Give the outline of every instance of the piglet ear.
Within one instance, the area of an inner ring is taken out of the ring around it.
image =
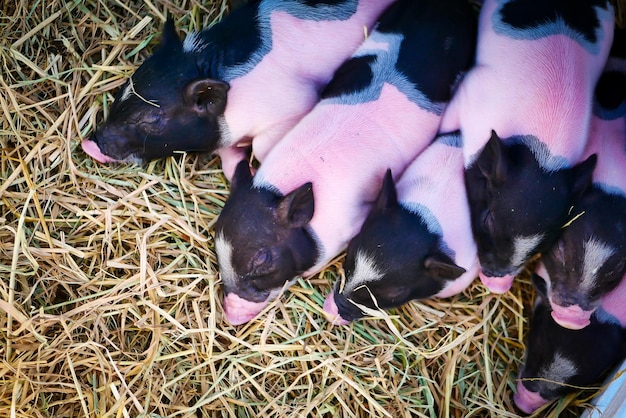
[[[506,156],[502,145],[502,141],[494,130],[492,130],[492,134],[477,161],[478,167],[481,172],[488,180],[491,185],[500,184],[505,180],[507,171]]]
[[[384,175],[382,186],[377,198],[375,205],[375,210],[379,212],[384,212],[389,209],[397,205],[397,194],[395,186],[393,179],[391,170],[387,169],[385,176]]]
[[[430,276],[446,280],[452,280],[456,279],[466,272],[466,270],[458,265],[447,255],[441,252],[437,252],[426,257],[424,261],[424,267]]]
[[[572,169],[572,194],[575,199],[579,199],[590,186],[592,183],[592,175],[597,162],[597,155],[593,154],[584,161],[576,165]]]
[[[237,165],[231,183],[231,190],[237,190],[243,188],[250,189],[252,185],[252,175],[250,170],[250,166],[247,160],[241,160]]]
[[[277,218],[280,223],[291,228],[298,228],[303,227],[308,224],[313,216],[314,210],[314,197],[312,187],[312,183],[308,182],[281,198],[276,211]]]
[[[184,93],[184,99],[186,104],[194,109],[200,117],[215,116],[223,114],[226,104],[229,85],[224,82],[207,78],[193,81],[186,86]]]
[[[176,30],[174,20],[170,17],[168,17],[163,28],[160,44],[159,43],[159,48],[182,49],[182,42],[180,39]]]

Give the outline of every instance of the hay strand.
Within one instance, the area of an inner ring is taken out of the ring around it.
[[[81,152],[79,144],[107,114],[115,92],[156,46],[165,17],[172,17],[181,31],[210,26],[228,11],[227,2],[193,0],[125,2],[102,0],[5,1],[0,8],[0,256],[0,402],[0,417],[215,417],[219,416],[466,417],[515,417],[511,394],[521,361],[533,291],[528,278],[518,280],[509,294],[495,297],[476,282],[462,294],[448,300],[416,302],[345,327],[332,327],[323,316],[323,299],[340,276],[340,256],[320,274],[299,283],[271,304],[260,317],[240,327],[231,327],[222,318],[221,293],[211,230],[229,191],[217,159],[206,155],[181,155],[141,166],[101,166]],[[578,416],[592,391],[568,397],[540,411],[541,416]]]

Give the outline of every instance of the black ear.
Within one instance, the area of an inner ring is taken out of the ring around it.
[[[384,212],[389,209],[397,205],[397,194],[391,171],[390,169],[387,169],[386,173],[383,179],[382,187],[379,193],[374,207],[377,212]]]
[[[184,99],[186,104],[192,107],[202,117],[221,115],[224,111],[227,99],[227,92],[229,88],[228,84],[221,81],[206,78],[193,81],[186,86],[184,93]]]
[[[584,161],[572,167],[572,174],[573,178],[572,187],[572,194],[575,199],[579,199],[590,186],[592,183],[592,175],[597,162],[597,155],[593,154]]]
[[[463,267],[459,267],[452,259],[445,254],[439,251],[427,256],[424,260],[424,267],[430,276],[440,279],[449,280],[453,280],[457,278],[466,271]]]
[[[276,211],[277,218],[280,223],[289,227],[294,228],[302,227],[309,223],[314,214],[314,197],[312,187],[312,183],[308,182],[281,198]]]
[[[424,266],[428,274],[436,278],[447,280],[453,280],[459,277],[467,271],[465,269],[459,266],[447,255],[441,252],[437,252],[426,257],[424,261]]]
[[[506,157],[501,140],[493,129],[492,134],[477,161],[478,167],[481,172],[488,180],[492,184],[500,184],[505,180],[507,171]]]
[[[176,30],[174,20],[170,17],[168,17],[164,25],[163,29],[160,43],[159,48],[182,49],[182,42],[180,39]]]
[[[242,160],[237,164],[231,183],[231,190],[238,190],[239,188],[243,188],[250,189],[252,185],[252,175],[250,170],[250,166],[247,160]]]

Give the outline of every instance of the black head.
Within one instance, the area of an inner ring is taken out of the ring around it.
[[[154,54],[141,65],[117,94],[106,122],[98,128],[90,140],[95,143],[84,149],[98,160],[98,153],[89,151],[95,145],[101,154],[112,160],[146,161],[172,155],[176,151],[198,151],[211,152],[215,150],[222,135],[221,128],[229,84],[202,76],[193,54],[185,52],[171,20],[164,27],[161,42]]]
[[[318,257],[317,245],[308,227],[314,211],[314,197],[311,183],[307,183],[283,196],[271,190],[253,187],[252,178],[247,161],[242,161],[237,167],[233,179],[230,198],[226,203],[215,225],[216,247],[220,270],[226,293],[233,292],[245,300],[256,302],[261,302],[266,300],[297,276],[313,266]]]
[[[626,272],[626,207],[626,197],[618,195],[609,194],[593,186],[581,199],[572,211],[574,218],[563,231],[557,242],[544,254],[542,259],[550,278],[549,295],[552,303],[564,307],[576,305],[586,311],[591,311],[599,306],[601,297],[616,287]]]
[[[452,258],[441,250],[441,236],[430,232],[422,217],[407,210],[398,203],[395,186],[389,170],[383,180],[383,185],[373,208],[358,234],[349,243],[343,267],[345,271],[345,282],[340,290],[340,283],[335,290],[335,300],[341,317],[349,321],[362,317],[365,313],[351,301],[371,309],[388,309],[400,306],[411,300],[431,297],[440,292],[448,282],[458,277],[466,271],[455,264]]]
[[[473,164],[466,169],[465,178],[473,232],[477,243],[479,259],[485,275],[495,277],[516,274],[533,255],[544,251],[558,238],[562,227],[567,221],[570,208],[589,186],[596,161],[595,155],[573,167],[547,172],[538,162],[534,154],[525,143],[504,144],[494,131],[492,136]]]
[[[521,382],[528,391],[539,394],[546,402],[576,390],[574,386],[584,387],[594,384],[624,356],[623,330],[619,324],[599,322],[595,315],[591,317],[591,324],[582,330],[569,330],[558,325],[551,316],[549,306],[539,296],[533,314],[527,345],[525,362],[520,371]]]

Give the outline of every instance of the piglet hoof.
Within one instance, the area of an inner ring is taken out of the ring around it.
[[[491,277],[487,276],[480,270],[479,275],[480,279],[484,286],[488,288],[492,293],[499,294],[503,294],[510,290],[512,286],[515,275],[507,275],[500,277]]]
[[[228,293],[223,300],[224,313],[227,321],[232,325],[240,325],[249,321],[258,315],[265,307],[268,303],[267,301],[259,302],[255,302],[249,301],[240,297],[234,293]]]
[[[335,302],[334,297],[334,291],[332,291],[327,297],[324,303],[323,307],[327,318],[329,322],[334,325],[345,325],[350,322],[341,317],[338,311],[338,308]]]

